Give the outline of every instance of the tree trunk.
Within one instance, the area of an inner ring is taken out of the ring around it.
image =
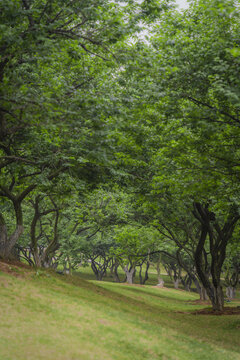
[[[146,263],[146,269],[144,275],[144,277],[142,277],[142,268],[143,264],[140,265],[139,276],[141,286],[142,285],[144,285],[148,279],[149,278],[148,275],[148,271],[150,266],[150,262],[149,259]]]
[[[101,281],[102,281],[102,280],[106,273],[107,267],[107,263],[102,265],[102,266],[93,259],[91,259],[91,267],[96,277],[96,280]]]
[[[176,278],[178,279],[174,279],[173,284],[174,282],[174,288],[177,289],[179,288],[179,285],[180,279]]]
[[[23,220],[22,209],[21,204],[23,200],[34,187],[30,186],[26,189],[18,196],[14,196],[8,188],[1,186],[1,189],[3,193],[3,196],[7,197],[12,203],[14,208],[16,222],[16,226],[14,231],[9,237],[7,234],[7,230],[5,221],[2,213],[0,213],[0,257],[5,259],[9,259],[15,257],[14,252],[14,247],[22,234],[24,230],[23,224]]]
[[[177,268],[178,267],[174,267],[173,271],[174,271],[173,281],[174,285],[174,288],[177,289],[179,288],[179,284],[181,280],[181,267]]]
[[[209,299],[205,288],[201,285],[197,277],[193,274],[192,277],[194,283],[196,287],[197,293],[199,294],[200,298],[200,300],[205,301]]]
[[[199,290],[200,300],[205,301],[209,299],[206,291],[204,287],[202,286],[200,286]]]
[[[118,274],[118,270],[119,264],[117,261],[114,266],[114,270],[113,274],[115,282],[120,283],[120,279]]]
[[[157,286],[161,288],[165,287],[164,286],[164,281],[161,277],[161,270],[160,266],[162,257],[161,253],[158,259],[156,267],[157,273],[158,282]]]
[[[127,265],[123,267],[123,269],[126,275],[127,281],[127,283],[132,284],[133,284],[133,279],[135,271],[135,269],[133,266],[131,269],[131,266],[129,271],[128,266],[129,265]]]
[[[191,290],[191,279],[187,279],[184,285],[184,287],[185,291],[186,291],[190,292]]]
[[[223,311],[224,307],[224,296],[223,291],[221,286],[217,286],[219,287],[214,287],[212,292],[211,293],[212,299],[209,294],[209,297],[212,303],[213,310],[216,311]]]
[[[134,270],[133,271],[131,270],[130,272],[126,272],[127,280],[127,281],[129,284],[133,284],[133,280]]]
[[[232,287],[233,286],[228,286],[226,289],[226,295],[229,301],[230,300],[231,300],[235,298],[236,294],[236,288]]]
[[[102,281],[104,276],[105,276],[105,272],[103,271],[98,271],[97,278],[98,281]]]
[[[0,224],[0,258],[7,259],[15,258],[15,256],[13,250],[14,246],[22,234],[24,230],[23,226],[17,224],[15,230],[12,235],[8,237],[7,232],[7,228],[5,224]]]
[[[39,268],[40,267],[42,266],[41,260],[39,254],[38,249],[35,249],[35,247],[32,251],[34,260],[35,266]]]
[[[3,223],[0,223],[0,258],[5,258],[5,254],[7,245],[7,228],[3,220]],[[0,220],[1,222],[1,218],[0,216]],[[1,217],[1,213],[0,215]]]

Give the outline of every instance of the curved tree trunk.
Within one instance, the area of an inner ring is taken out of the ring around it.
[[[5,259],[9,259],[15,256],[14,251],[14,247],[22,234],[24,230],[23,223],[22,202],[26,197],[35,187],[35,185],[31,185],[24,190],[17,196],[16,196],[10,191],[8,187],[0,186],[1,196],[5,197],[10,200],[13,206],[15,214],[16,224],[14,232],[8,237],[7,231],[6,224],[2,213],[0,213],[0,257]]]

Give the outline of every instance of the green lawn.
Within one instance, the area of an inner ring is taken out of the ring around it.
[[[150,285],[142,286],[136,285],[116,284],[108,281],[100,282],[93,280],[87,280],[87,271],[83,280],[80,276],[63,276],[41,272],[36,276],[36,271],[19,268],[12,266],[13,275],[0,272],[0,360],[41,360],[89,360],[94,359],[103,360],[180,359],[232,360],[240,358],[240,316],[220,316],[194,315],[190,312],[203,307],[192,303],[199,296],[181,290],[165,289],[159,289]]]

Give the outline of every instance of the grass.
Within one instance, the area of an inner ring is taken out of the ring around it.
[[[0,360],[89,360],[94,359],[103,360],[181,359],[231,360],[240,359],[239,341],[240,337],[240,316],[203,316],[190,314],[192,311],[204,307],[194,304],[194,300],[198,298],[196,294],[174,289],[161,289],[149,286],[118,284],[109,281],[97,282],[90,275],[87,281],[88,270],[84,270],[84,280],[79,276],[58,276],[52,273],[41,271],[36,276],[36,271],[14,267],[9,273],[0,272]]]

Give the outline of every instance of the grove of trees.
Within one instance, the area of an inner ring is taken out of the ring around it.
[[[38,267],[63,267],[66,272],[89,263],[97,279],[101,281],[108,271],[116,281],[120,281],[118,269],[122,269],[129,283],[133,283],[138,270],[141,285],[147,281],[149,265],[155,263],[161,281],[159,266],[164,266],[177,288],[180,281],[188,291],[193,283],[202,300],[209,298],[214,310],[224,310],[224,286],[227,290],[227,298],[233,298],[239,285],[240,259],[240,36],[240,4],[238,0],[191,0],[188,9],[180,11],[172,0],[115,1],[107,0],[7,0],[0,4],[0,258],[7,260],[24,258],[31,265]]]

